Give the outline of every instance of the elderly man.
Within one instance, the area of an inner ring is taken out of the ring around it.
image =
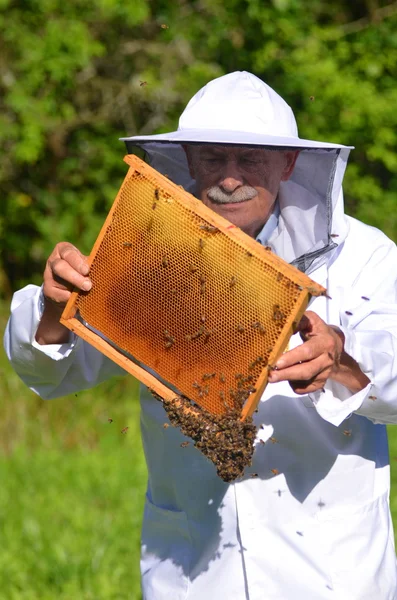
[[[182,434],[176,429],[163,430],[164,408],[142,389],[142,433],[149,475],[142,535],[142,583],[145,600],[179,599],[194,600],[210,599],[365,600],[396,598],[396,564],[389,506],[389,468],[385,424],[397,422],[397,366],[394,358],[397,338],[396,246],[380,232],[344,215],[341,186],[349,148],[299,138],[291,109],[271,88],[249,73],[242,72],[215,79],[196,94],[182,115],[177,133],[126,139],[127,147],[140,146],[153,166],[190,190],[216,212],[327,287],[329,296],[315,299],[299,325],[300,335],[293,336],[289,350],[279,359],[254,418],[266,436],[255,448],[252,469],[232,485],[218,479],[214,466],[192,447],[181,450]],[[91,285],[84,256],[68,243],[59,243],[48,260],[41,289],[29,286],[15,295],[5,341],[8,356],[24,381],[42,397],[54,397],[92,386],[121,370],[86,343],[73,337],[57,322],[73,285],[88,291]]]

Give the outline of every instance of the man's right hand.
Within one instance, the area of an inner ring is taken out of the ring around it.
[[[59,319],[74,287],[88,292],[91,288],[92,284],[88,276],[89,269],[87,258],[76,248],[72,244],[65,242],[57,244],[47,261],[44,276],[43,292],[45,300],[44,312],[36,333],[36,340],[40,345],[66,343],[69,339],[69,330],[59,323]]]

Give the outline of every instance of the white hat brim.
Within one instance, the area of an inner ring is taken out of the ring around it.
[[[275,147],[334,150],[335,149],[353,149],[353,146],[347,146],[339,144],[321,142],[294,137],[283,137],[266,135],[257,133],[227,130],[203,129],[185,129],[168,133],[146,136],[140,136],[124,137],[119,139],[129,145],[134,144],[140,145],[152,142],[163,143],[180,143],[178,144],[190,143],[232,144],[239,145],[253,145]]]

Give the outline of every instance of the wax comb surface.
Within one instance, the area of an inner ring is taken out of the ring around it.
[[[326,293],[323,288],[264,248],[225,219],[217,215],[192,196],[133,155],[124,158],[130,168],[90,256],[90,277],[94,285],[89,293],[73,293],[61,321],[162,396],[170,399],[179,393],[216,416],[222,414],[229,408],[239,406],[243,394],[245,403],[241,412],[243,418],[252,414],[267,383],[268,366],[274,363],[285,348],[296,324],[306,308],[310,296]]]

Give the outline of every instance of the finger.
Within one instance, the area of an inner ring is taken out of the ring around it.
[[[323,347],[313,338],[308,341],[289,351],[282,355],[277,361],[275,365],[279,370],[287,368],[297,364],[315,359],[323,353]]]
[[[307,362],[302,362],[281,370],[270,370],[268,378],[270,383],[275,383],[281,381],[309,381],[325,371],[331,372],[333,364],[327,356],[321,355],[321,356]]]
[[[61,242],[58,246],[59,259],[60,258],[64,260],[79,273],[84,276],[88,275],[89,267],[87,257],[82,254],[76,247],[69,243],[65,242]]]
[[[304,395],[315,392],[321,391],[325,391],[324,387],[326,380],[322,375],[317,378],[315,378],[309,381],[290,381],[289,383],[294,392],[298,395]]]
[[[68,262],[61,258],[56,258],[48,264],[51,272],[51,276],[56,287],[71,289],[75,287],[82,290],[87,291],[93,286],[90,280],[82,275]]]
[[[327,325],[317,314],[312,311],[306,311],[299,322],[296,328],[295,333],[299,332],[303,340],[305,341],[312,336],[323,332],[327,329]]]

